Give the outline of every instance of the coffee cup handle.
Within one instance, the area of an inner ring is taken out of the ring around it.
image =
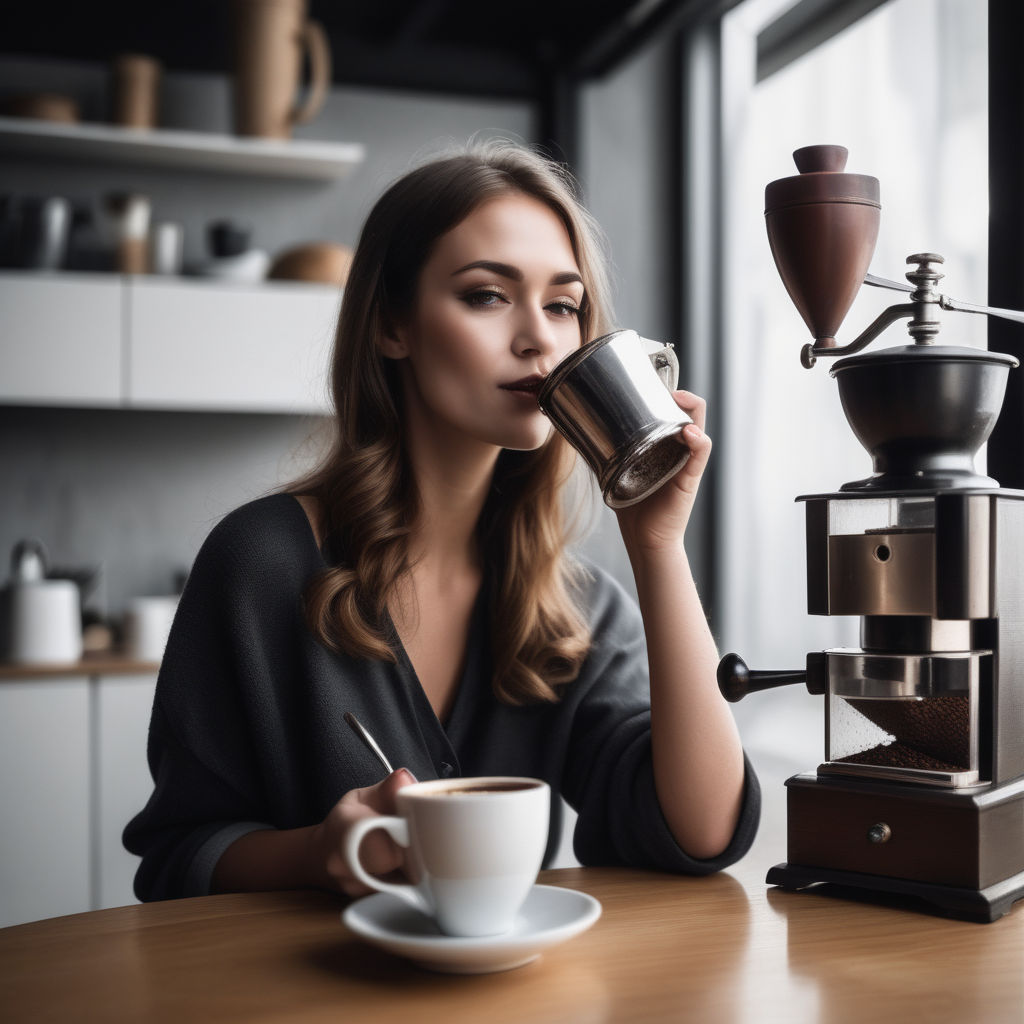
[[[404,818],[393,816],[374,816],[357,821],[350,829],[344,843],[344,854],[349,867],[357,879],[370,888],[394,895],[421,912],[428,914],[433,912],[415,886],[411,884],[398,884],[386,882],[369,874],[363,867],[359,858],[359,848],[364,837],[370,832],[379,828],[387,832],[397,844],[408,849],[410,841],[407,822]]]
[[[324,30],[318,22],[309,19],[302,28],[302,42],[309,61],[310,78],[308,95],[304,103],[292,112],[289,119],[293,124],[306,122],[312,119],[319,111],[326,97],[332,74],[332,64],[330,47]]]

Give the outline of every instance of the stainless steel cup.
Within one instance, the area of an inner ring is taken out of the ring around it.
[[[647,341],[631,330],[620,330],[593,340],[563,359],[548,375],[537,394],[540,407],[560,433],[577,449],[597,476],[605,503],[613,508],[623,508],[639,502],[657,490],[683,466],[691,453],[679,434],[693,420],[677,406],[671,394],[679,368],[671,347]]]
[[[51,196],[44,198],[29,197],[23,200],[21,207],[20,266],[37,270],[57,270],[63,265],[66,255],[70,221],[70,202],[62,197]]]

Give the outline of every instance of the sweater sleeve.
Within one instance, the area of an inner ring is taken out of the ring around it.
[[[199,552],[182,596],[160,669],[148,743],[148,760],[155,787],[146,807],[125,827],[124,846],[142,858],[135,878],[135,894],[143,901],[207,894],[218,858],[235,839],[255,829],[274,827],[263,779],[267,773],[254,738],[254,704],[273,692],[269,685],[273,662],[286,663],[272,629],[262,638],[256,638],[265,623],[292,616],[280,595],[285,588],[268,586],[266,576],[274,577],[273,553],[248,516],[235,512],[215,527]]]
[[[651,749],[649,681],[644,634],[639,611],[613,580],[599,575],[592,588],[593,650],[569,697],[573,717],[564,783],[566,798],[579,814],[573,842],[576,855],[583,865],[620,864],[690,874],[711,874],[739,860],[749,849],[756,834],[760,813],[760,788],[750,762],[745,758],[745,785],[740,815],[730,844],[720,855],[709,859],[695,859],[678,845],[664,818],[656,795]]]

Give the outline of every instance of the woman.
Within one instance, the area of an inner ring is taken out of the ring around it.
[[[366,890],[350,876],[339,851],[346,831],[360,816],[393,812],[395,792],[414,778],[506,774],[541,776],[578,811],[574,848],[582,863],[622,863],[690,873],[712,872],[743,856],[756,832],[760,793],[715,680],[717,655],[687,563],[682,539],[712,444],[703,432],[704,401],[683,391],[675,396],[696,422],[683,435],[693,454],[676,477],[644,502],[617,513],[639,594],[640,612],[606,573],[576,563],[567,552],[562,493],[573,455],[537,408],[537,385],[564,355],[611,327],[603,264],[593,225],[554,166],[520,147],[492,145],[428,164],[398,180],[378,202],[364,227],[345,292],[331,370],[337,422],[333,448],[318,470],[283,493],[255,501],[226,516],[203,545],[185,590],[160,673],[149,742],[155,794],[125,832],[126,847],[142,856],[135,889],[142,900],[243,889],[319,886],[356,896]],[[377,764],[342,721],[345,711],[355,712],[400,769],[381,782]],[[381,875],[401,866],[400,851],[378,832],[363,845],[363,864]],[[561,802],[554,798],[548,861],[559,844]]]

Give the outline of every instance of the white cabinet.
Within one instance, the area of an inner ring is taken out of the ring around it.
[[[95,683],[96,698],[93,767],[96,783],[96,805],[94,812],[96,851],[96,890],[93,895],[96,909],[136,903],[132,883],[140,859],[124,850],[121,838],[125,826],[145,805],[153,791],[153,783],[147,767],[146,748],[156,681],[155,675],[100,676]]]
[[[45,275],[13,271],[0,274],[0,401],[7,403],[118,406],[122,397],[122,291],[119,278],[110,275],[66,274]]]
[[[46,917],[92,910],[91,789],[88,679],[82,677],[53,680],[7,680],[0,684],[0,905],[0,927]]]
[[[340,301],[340,291],[329,287],[282,283],[272,287],[251,287],[139,277],[127,281],[127,312],[130,361],[127,392],[129,405],[137,408],[318,413],[327,410],[327,367]]]
[[[135,902],[132,886],[139,859],[124,850],[120,839],[125,825],[144,806],[153,789],[146,761],[146,743],[156,680],[155,673],[126,675],[18,678],[0,680],[0,927]]]
[[[91,407],[316,414],[328,413],[328,362],[341,296],[340,289],[324,285],[276,282],[245,286],[208,281],[108,275],[0,273],[0,402],[11,404],[78,405]]]

